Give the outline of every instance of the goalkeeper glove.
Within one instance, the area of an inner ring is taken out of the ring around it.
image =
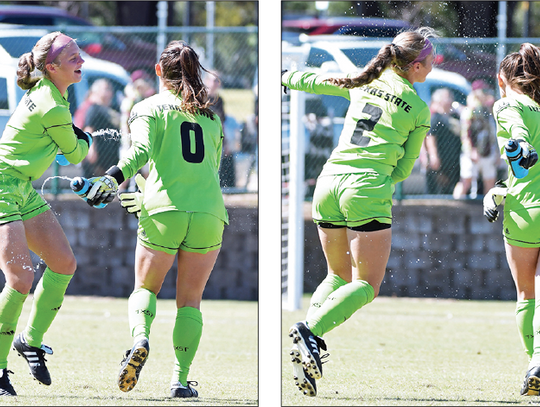
[[[101,204],[107,204],[111,202],[114,198],[118,190],[118,183],[116,179],[112,176],[107,174],[99,177],[94,177],[89,179],[91,186],[90,190],[87,195],[87,203],[92,206],[97,206]]]
[[[490,189],[484,197],[483,202],[484,217],[485,216],[489,222],[493,222],[498,219],[498,206],[503,203],[507,194],[507,187],[503,181],[497,181],[494,187]]]
[[[528,143],[521,139],[517,140],[520,145],[522,149],[522,157],[520,161],[519,160],[519,165],[525,169],[528,169],[535,165],[538,160],[538,155],[534,148]]]
[[[119,194],[121,205],[128,213],[132,213],[138,218],[140,218],[141,211],[141,207],[143,200],[145,186],[146,180],[141,174],[136,174],[135,179],[136,183],[140,191],[132,192],[124,192]]]

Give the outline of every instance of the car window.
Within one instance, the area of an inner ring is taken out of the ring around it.
[[[333,56],[328,52],[320,48],[312,47],[309,52],[309,54],[305,63],[307,67],[315,67],[320,68],[323,63],[326,62],[334,61]]]
[[[7,85],[7,79],[5,78],[0,78],[0,110],[9,110],[8,92]]]
[[[47,26],[54,25],[53,18],[45,16],[4,16],[0,18],[0,22],[4,23],[15,24],[30,25],[43,26]]]
[[[377,55],[379,49],[371,48],[345,48],[341,50],[354,64],[355,66],[360,67],[364,67],[371,59]]]
[[[18,58],[23,54],[27,52],[30,52],[36,43],[41,37],[27,37],[21,36],[19,37],[0,37],[0,45],[12,56]]]
[[[389,37],[393,38],[400,32],[402,28],[394,27],[379,27],[375,26],[369,27],[352,26],[346,25],[341,27],[334,32],[335,35],[351,35],[363,37]]]

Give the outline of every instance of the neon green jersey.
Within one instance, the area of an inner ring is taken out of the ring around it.
[[[529,143],[538,151],[540,151],[540,105],[526,95],[516,95],[511,97],[506,97],[499,100],[494,104],[493,111],[497,126],[497,138],[501,153],[505,159],[504,147],[510,138],[517,139],[522,139]],[[518,210],[521,208],[536,207],[540,207],[540,165],[537,164],[530,168],[527,176],[520,179],[515,178],[509,167],[508,171],[509,175],[507,182],[508,190],[505,202],[505,208],[511,210]]]
[[[286,72],[282,78],[282,83],[292,89],[306,91],[312,93],[346,97],[350,102],[338,144],[324,166],[321,175],[333,175],[371,171],[390,176],[394,183],[404,180],[410,175],[415,161],[419,156],[422,144],[430,125],[430,113],[426,103],[422,101],[411,84],[388,68],[382,73],[381,77],[367,85],[352,89],[344,89],[323,80],[336,75],[317,75],[312,73]]]
[[[68,160],[74,164],[81,162],[88,152],[88,145],[86,141],[77,138],[72,127],[72,120],[67,99],[67,91],[64,98],[57,87],[47,78],[43,78],[31,89],[25,94],[7,124],[0,141],[0,172],[5,172],[24,180],[33,180],[41,177],[54,160],[59,148]]]
[[[143,205],[149,214],[173,210],[210,213],[228,224],[228,217],[220,187],[218,170],[221,158],[223,135],[221,121],[216,114],[212,119],[202,115],[194,115],[181,110],[180,99],[171,91],[167,90],[143,100],[134,106],[129,119],[132,145],[118,165],[126,179],[131,177],[148,162],[149,174],[146,182]]]

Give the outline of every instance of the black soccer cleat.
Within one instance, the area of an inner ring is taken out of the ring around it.
[[[45,364],[46,361],[45,354],[53,355],[53,349],[42,343],[40,348],[29,346],[24,337],[23,333],[18,334],[13,341],[13,349],[17,351],[19,355],[23,357],[27,362],[29,367],[30,373],[39,383],[46,385],[50,385],[52,381],[48,370]]]
[[[8,374],[13,374],[13,372],[7,369],[0,369],[0,396],[15,396],[17,395],[10,381]]]
[[[118,385],[121,391],[128,392],[134,388],[138,381],[139,375],[148,357],[149,351],[149,344],[147,339],[143,338],[134,345],[133,348],[126,351],[124,358],[121,363],[121,368],[118,379]]]
[[[194,381],[188,381],[187,386],[183,386],[180,382],[178,382],[171,384],[171,397],[182,398],[193,398],[198,397],[198,392],[190,386],[198,386],[198,382]]]
[[[293,367],[293,375],[294,383],[303,394],[307,396],[315,397],[317,393],[316,383],[315,378],[308,375],[304,369],[301,359],[300,351],[295,343],[290,352],[291,360]]]
[[[289,335],[293,340],[293,346],[296,345],[301,357],[303,367],[307,375],[315,379],[320,379],[322,376],[322,364],[321,359],[328,356],[327,354],[321,357],[320,353],[320,349],[327,350],[326,345],[323,339],[314,335],[307,326],[305,322],[299,322],[290,327]]]
[[[528,371],[525,377],[523,387],[520,394],[526,396],[536,396],[540,395],[540,366],[535,366]]]

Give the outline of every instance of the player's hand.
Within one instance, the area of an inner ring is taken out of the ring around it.
[[[124,192],[119,194],[119,198],[122,206],[128,213],[132,213],[138,218],[140,218],[141,208],[142,203],[143,199],[146,180],[140,173],[135,176],[135,180],[139,190],[135,192]]]
[[[63,154],[62,152],[58,152],[55,158],[55,160],[58,164],[62,166],[66,166],[70,164],[70,163],[67,159]]]
[[[522,139],[517,140],[520,145],[522,149],[522,157],[520,161],[519,160],[519,165],[525,169],[528,169],[535,165],[538,160],[538,155],[535,149],[528,143]]]
[[[483,201],[483,205],[484,215],[489,222],[495,222],[498,218],[498,206],[502,204],[507,194],[507,188],[503,181],[497,181],[494,187],[489,190],[485,195]]]
[[[286,86],[282,84],[283,90],[285,95],[286,93],[287,95],[287,88],[288,90],[287,86]],[[283,76],[284,73],[288,71],[289,70],[284,69],[286,70],[282,70],[281,72],[281,76]]]
[[[92,135],[88,132],[84,132],[84,131],[73,124],[72,125],[73,129],[78,139],[81,139],[87,142],[89,147],[92,145],[93,139]]]
[[[111,202],[114,198],[118,190],[118,183],[115,178],[109,175],[102,175],[104,176],[90,178],[89,181],[91,185],[90,191],[88,192],[87,199],[87,203],[92,206],[95,206],[101,204],[107,204]]]

